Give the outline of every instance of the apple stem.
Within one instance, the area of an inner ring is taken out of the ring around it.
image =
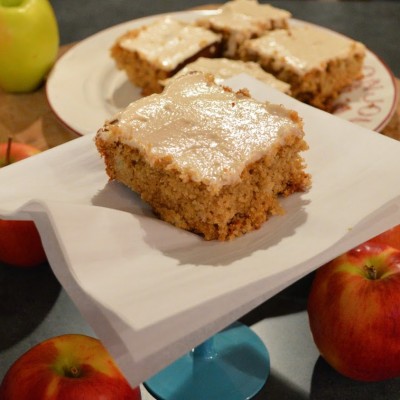
[[[6,154],[5,161],[5,166],[9,165],[11,162],[11,150],[12,142],[13,140],[11,136],[9,136],[7,142]]]
[[[371,280],[376,280],[378,277],[378,273],[375,267],[371,265],[365,265],[365,267],[364,267],[367,274],[367,278]]]
[[[65,373],[66,376],[72,378],[78,378],[80,376],[80,372],[79,368],[75,366],[72,366],[66,370]]]

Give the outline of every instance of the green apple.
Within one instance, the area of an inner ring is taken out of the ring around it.
[[[0,0],[0,88],[8,92],[29,92],[35,90],[42,82],[45,76],[52,66],[57,56],[59,41],[58,25],[51,5],[48,0]]]

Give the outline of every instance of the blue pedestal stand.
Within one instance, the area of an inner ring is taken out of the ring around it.
[[[264,385],[269,375],[270,363],[268,351],[259,337],[248,327],[239,323],[235,323],[212,337],[167,367],[143,384],[152,396],[159,400],[241,400],[250,399],[256,395]]]

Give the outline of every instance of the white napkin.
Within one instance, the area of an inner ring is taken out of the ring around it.
[[[247,87],[255,97],[283,104],[298,111],[305,121],[306,139],[311,148],[305,155],[314,182],[308,193],[294,194],[282,202],[287,214],[269,220],[261,229],[227,243],[207,242],[195,235],[178,229],[155,218],[137,195],[116,182],[108,182],[103,163],[93,143],[93,135],[88,135],[0,170],[0,216],[4,218],[31,219],[37,223],[51,267],[71,298],[119,364],[132,385],[142,382],[165,366],[299,278],[345,251],[400,222],[400,143],[303,104],[246,76],[240,76],[225,82],[236,89]]]

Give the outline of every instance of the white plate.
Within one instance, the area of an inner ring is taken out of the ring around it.
[[[109,50],[117,37],[127,31],[148,23],[161,15],[157,15],[123,23],[102,31],[84,40],[70,50],[57,62],[52,71],[47,82],[46,90],[49,103],[54,112],[64,124],[79,134],[84,135],[92,133],[98,130],[108,118],[134,100],[140,98],[140,89],[132,85],[128,80],[124,72],[117,70],[114,63],[109,54]],[[365,77],[340,96],[335,114],[342,118],[358,124],[369,129],[378,131],[382,129],[390,119],[394,112],[397,99],[396,86],[393,75],[386,65],[374,54],[367,50],[364,71]],[[215,13],[215,11],[188,11],[169,14],[186,21],[192,21],[202,16]],[[296,23],[306,23],[302,21],[292,20]]]

